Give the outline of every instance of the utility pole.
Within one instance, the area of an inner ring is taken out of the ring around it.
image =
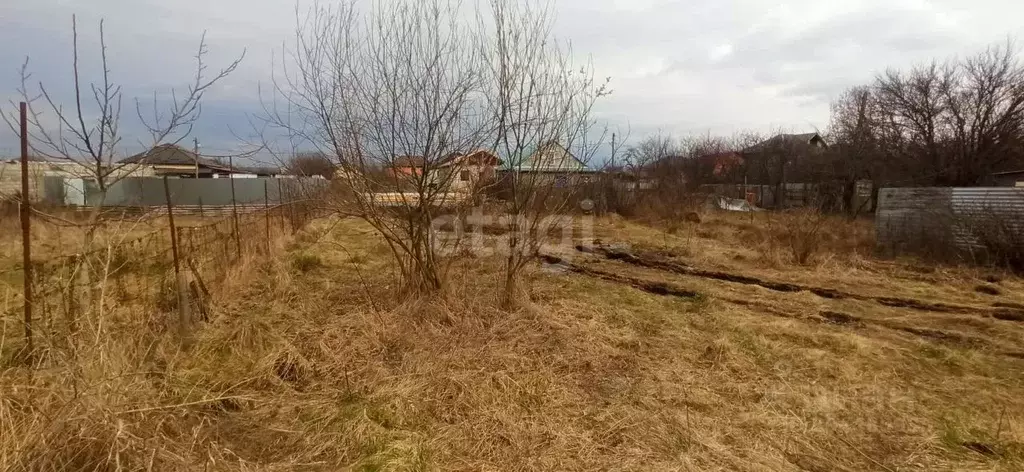
[[[198,137],[194,137],[194,150],[195,160],[194,158],[195,164],[195,178],[199,179],[199,146]]]

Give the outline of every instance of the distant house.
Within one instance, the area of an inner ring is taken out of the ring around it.
[[[561,144],[552,141],[541,145],[515,169],[510,169],[518,172],[541,173],[594,173],[586,165]]]
[[[494,180],[496,176],[496,169],[504,162],[488,150],[478,150],[467,154],[454,154],[442,160],[437,167],[441,174],[447,180],[450,191],[465,192],[470,191],[482,183]]]
[[[813,153],[819,153],[823,150],[829,148],[824,139],[816,132],[811,133],[795,134],[778,134],[768,139],[746,148],[741,152],[744,154],[757,154],[769,152],[779,152],[792,154]]]
[[[533,182],[542,181],[549,182],[557,187],[568,186],[571,182],[586,181],[597,171],[590,169],[577,157],[562,145],[554,141],[550,141],[541,145],[531,154],[517,165],[510,164],[500,170],[505,175],[511,175],[513,179],[518,180],[530,178]]]
[[[121,160],[119,164],[127,175],[139,177],[153,176],[160,177],[164,176],[188,178],[205,178],[226,177],[236,173],[241,174],[246,173],[236,171],[227,165],[210,159],[204,158],[191,151],[182,148],[174,144],[163,144],[146,151]]]
[[[1019,170],[1007,171],[991,173],[990,180],[992,181],[992,185],[1002,187],[1024,187],[1024,169]]]
[[[697,160],[700,166],[706,168],[712,176],[719,178],[729,176],[742,167],[745,161],[742,154],[738,152],[731,151],[710,154],[698,157]]]
[[[395,175],[400,175],[415,176],[422,175],[425,161],[422,156],[398,156],[392,162],[388,170]]]
[[[778,185],[782,182],[803,182],[815,178],[822,160],[820,158],[829,146],[817,132],[798,134],[780,134],[742,150],[741,153],[744,160],[744,176],[750,184]]]

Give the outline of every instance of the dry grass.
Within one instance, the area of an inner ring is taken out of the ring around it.
[[[183,352],[165,339],[159,319],[147,324],[119,323],[102,337],[84,336],[74,363],[33,373],[7,362],[0,380],[0,470],[520,470],[1020,470],[1024,465],[1024,360],[1005,354],[1024,350],[1021,322],[880,306],[859,300],[827,300],[806,292],[782,293],[753,286],[680,275],[582,254],[572,261],[593,268],[685,287],[700,294],[689,298],[651,294],[622,284],[546,268],[534,271],[530,307],[510,314],[497,309],[498,259],[490,257],[464,258],[452,270],[449,294],[443,298],[402,302],[393,298],[394,278],[386,247],[370,228],[351,220],[317,222],[271,259],[255,259],[235,269],[211,323],[199,332],[193,350]],[[808,265],[762,258],[767,230],[763,222],[733,215],[702,215],[704,222],[671,235],[619,219],[603,219],[596,224],[597,237],[695,265],[854,291],[926,296],[938,301],[981,304],[997,299],[973,290],[975,272],[945,267],[923,275],[910,265],[871,260],[860,221],[848,227],[827,226],[819,255]],[[994,283],[1003,289],[1002,302],[1020,303],[1021,281],[1009,277]],[[316,254],[317,270],[303,270],[294,261]]]
[[[82,252],[87,226],[87,214],[83,211],[74,211],[47,209],[48,214],[54,217],[35,215],[32,220],[32,259],[38,263]],[[122,219],[108,218],[98,225],[94,235],[94,247],[102,247],[108,244],[118,245],[126,241],[149,236],[160,238],[166,247],[170,244],[167,218],[157,210],[146,214]],[[22,248],[20,218],[15,214],[0,218],[0,294],[5,288],[18,291],[22,285]],[[205,225],[223,219],[223,215],[204,217],[188,215],[176,215],[175,222],[178,227]]]

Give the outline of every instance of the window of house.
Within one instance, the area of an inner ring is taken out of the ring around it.
[[[462,170],[460,173],[460,181],[466,181],[470,180],[470,174],[468,170]]]

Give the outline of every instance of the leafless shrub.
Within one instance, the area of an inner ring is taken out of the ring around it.
[[[769,216],[767,233],[769,250],[768,255],[774,256],[780,247],[787,251],[793,262],[800,265],[808,265],[822,248],[822,235],[826,220],[826,215],[816,209],[805,208],[790,210],[779,213],[777,217]]]
[[[326,204],[337,213],[356,216],[369,222],[384,238],[398,263],[404,288],[410,293],[441,291],[449,261],[434,245],[431,226],[434,219],[450,211],[459,212],[468,199],[449,190],[459,172],[453,172],[452,161],[482,147],[493,129],[479,109],[484,64],[474,45],[480,33],[459,15],[458,6],[440,1],[381,3],[362,13],[352,3],[330,8],[316,6],[298,18],[295,43],[287,51],[283,74],[275,78],[274,96],[264,101],[265,124],[288,134],[293,142],[303,142],[314,153],[326,156],[337,169],[334,176],[336,190]]]

